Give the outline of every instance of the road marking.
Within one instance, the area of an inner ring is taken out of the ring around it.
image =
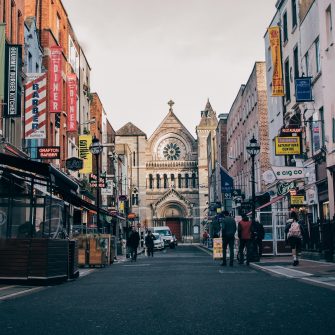
[[[88,275],[95,270],[93,269],[83,269],[79,270],[79,276],[80,278]]]
[[[331,283],[326,281],[325,282],[326,278],[317,278],[319,279],[311,278],[301,278],[302,280],[311,282],[316,283],[322,285],[330,286],[331,287],[335,287],[335,282],[333,283]]]
[[[287,277],[288,278],[302,278],[306,277],[313,276],[313,274],[293,269],[282,267],[284,266],[263,266],[253,263],[252,262],[252,266],[260,269],[263,270]]]
[[[132,267],[147,266],[151,266],[151,264],[130,264],[128,265],[121,265],[124,267]]]
[[[219,270],[219,273],[224,274],[252,274],[257,273],[256,271],[252,270],[241,271],[237,270]]]
[[[208,251],[208,250],[197,245],[196,244],[196,248],[197,248],[202,251],[212,256],[214,254],[210,251]]]
[[[4,296],[0,297],[0,300],[4,300],[18,296],[29,292],[33,292],[35,291],[44,289],[46,287],[37,287],[29,289],[14,293]]]
[[[12,286],[7,286],[0,288],[0,292],[2,290],[4,290],[15,287],[15,285],[10,285]]]

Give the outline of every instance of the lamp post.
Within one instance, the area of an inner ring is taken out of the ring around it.
[[[252,140],[251,138],[249,145],[246,148],[246,149],[248,153],[251,157],[252,162],[251,169],[251,174],[252,192],[252,222],[256,221],[255,220],[255,156],[259,153],[260,149],[260,147],[256,139],[253,134]]]
[[[99,186],[100,176],[99,157],[103,149],[103,147],[100,142],[98,138],[94,135],[91,146],[90,147],[90,152],[94,155],[96,160],[97,178],[97,197],[96,201],[97,205],[97,226],[98,232],[99,234],[101,230],[100,219],[100,188]]]

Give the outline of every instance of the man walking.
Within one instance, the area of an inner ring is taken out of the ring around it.
[[[145,238],[145,245],[147,248],[148,257],[150,257],[150,254],[153,258],[154,247],[154,243],[155,237],[149,229],[147,236]]]
[[[234,254],[234,247],[236,228],[236,223],[234,219],[230,216],[228,211],[224,211],[223,213],[224,217],[221,220],[222,243],[223,251],[223,259],[222,266],[226,266],[227,265],[226,260],[226,255],[227,247],[229,244],[230,258],[230,266],[233,266]]]
[[[135,261],[136,263],[137,255],[137,249],[139,245],[140,238],[139,234],[136,230],[134,226],[133,226],[130,234],[127,241],[127,246],[129,247],[131,256],[131,261]]]
[[[248,266],[251,258],[251,229],[252,223],[246,215],[242,215],[242,219],[238,224],[238,236],[240,241],[239,246],[239,264],[243,264],[244,262],[244,249],[246,248],[247,255],[246,256],[247,260],[247,264]]]

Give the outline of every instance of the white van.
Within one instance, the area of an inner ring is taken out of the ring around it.
[[[173,248],[177,245],[175,243],[175,239],[173,236],[169,227],[167,226],[160,226],[158,227],[152,227],[147,229],[151,231],[151,232],[160,234],[162,237],[164,241],[165,246],[170,246],[168,247]]]

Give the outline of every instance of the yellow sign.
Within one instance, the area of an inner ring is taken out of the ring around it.
[[[80,135],[79,138],[79,158],[83,159],[83,168],[78,172],[85,174],[91,173],[93,172],[92,167],[92,154],[89,149],[92,143],[92,136],[90,135]]]
[[[291,200],[290,201],[291,205],[303,205],[304,203],[304,196],[291,196]]]
[[[301,152],[300,141],[300,137],[296,136],[291,136],[293,137],[276,137],[275,140],[275,155],[299,155]]]
[[[213,259],[221,259],[223,258],[222,249],[222,239],[220,238],[214,238],[213,241]]]
[[[280,33],[280,27],[276,26],[268,28],[269,39],[271,50],[273,68],[272,81],[272,96],[284,96],[284,87],[283,80],[282,65],[281,56]]]

